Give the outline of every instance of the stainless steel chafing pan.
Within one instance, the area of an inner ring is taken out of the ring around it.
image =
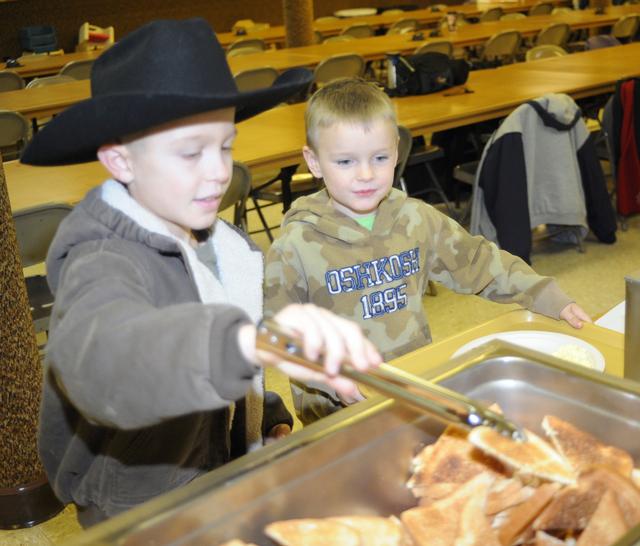
[[[440,422],[378,396],[341,411],[274,445],[237,460],[185,487],[120,516],[83,534],[74,544],[171,545],[216,545],[236,537],[262,545],[272,544],[261,532],[265,524],[280,519],[351,514],[391,515],[415,505],[415,501],[405,485],[411,459],[419,447],[434,441],[444,428]],[[494,341],[457,358],[430,373],[429,377],[439,377],[443,385],[480,401],[497,402],[514,421],[541,434],[540,422],[544,414],[554,414],[592,433],[603,441],[628,450],[640,467],[640,384],[593,372],[535,352]],[[630,531],[618,546],[640,543],[640,527]]]

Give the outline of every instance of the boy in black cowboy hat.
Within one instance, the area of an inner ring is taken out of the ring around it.
[[[75,501],[85,524],[96,522],[183,484],[263,442],[263,381],[257,364],[279,364],[291,375],[308,381],[310,372],[255,349],[255,325],[262,313],[262,255],[246,236],[215,217],[232,170],[231,148],[236,132],[234,124],[278,103],[309,84],[309,73],[303,69],[285,73],[271,88],[239,94],[216,38],[206,21],[196,19],[185,21],[157,21],[142,27],[108,50],[95,63],[91,78],[92,98],[66,110],[35,136],[21,160],[34,165],[56,165],[99,159],[114,177],[90,192],[61,225],[47,257],[48,280],[56,297],[48,346],[39,438],[40,455],[55,492],[65,502]],[[340,360],[348,356],[360,370],[379,363],[381,357],[356,326],[314,306],[288,306],[275,319],[300,335],[309,359],[324,353],[325,374],[320,377],[350,397],[356,386],[337,375]]]

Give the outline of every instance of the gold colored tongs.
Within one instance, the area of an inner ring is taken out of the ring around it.
[[[392,366],[383,364],[366,372],[359,371],[348,363],[344,363],[341,367],[340,374],[345,377],[425,412],[445,422],[468,428],[479,426],[487,426],[515,440],[527,440],[524,432],[520,427],[507,420],[499,414],[490,410],[474,400],[452,390],[448,389]],[[258,349],[269,352],[289,361],[323,373],[323,367],[320,363],[311,361],[304,357],[302,348],[297,339],[273,321],[265,320],[258,325],[256,344]]]

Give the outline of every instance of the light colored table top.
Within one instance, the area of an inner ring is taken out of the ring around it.
[[[512,2],[492,2],[470,3],[447,6],[446,11],[434,11],[430,8],[407,11],[400,14],[396,13],[383,13],[375,15],[362,16],[314,23],[313,28],[326,36],[338,34],[347,27],[356,24],[368,24],[376,29],[388,27],[400,19],[415,19],[422,25],[435,23],[444,17],[448,11],[454,11],[469,17],[478,16],[485,11],[494,7],[501,7],[505,13],[516,12],[525,12],[539,0],[517,0]],[[283,43],[285,35],[284,26],[275,26],[265,29],[260,29],[253,32],[249,30],[247,36],[239,36],[231,32],[219,33],[218,38],[223,45],[227,45],[242,37],[252,37],[264,39],[267,43]],[[549,0],[554,4],[565,4],[565,0]]]
[[[376,28],[386,27],[403,18],[415,18],[422,24],[433,23],[441,19],[447,12],[435,12],[428,8],[419,10],[409,11],[399,14],[384,14],[314,23],[314,28],[326,36],[338,34],[347,26],[358,23],[370,24]],[[21,63],[25,66],[11,69],[26,78],[55,74],[68,62],[95,58],[100,55],[102,51],[92,51],[88,52],[74,52],[61,55],[35,55],[22,58]],[[519,0],[514,2],[476,3],[449,6],[447,11],[454,11],[469,16],[476,16],[490,8],[496,6],[502,7],[505,12],[525,11],[537,2],[537,0]],[[271,44],[280,44],[284,42],[285,34],[284,26],[278,25],[248,33],[244,37],[231,32],[216,33],[220,42],[225,47],[237,40],[243,38],[260,38]],[[562,3],[562,0],[550,0],[554,3]]]
[[[271,66],[279,70],[296,67],[313,67],[329,56],[341,53],[357,53],[370,60],[383,58],[386,52],[393,51],[404,53],[411,52],[424,43],[448,39],[456,45],[469,45],[482,43],[497,32],[514,28],[521,31],[525,36],[532,36],[552,22],[565,20],[576,28],[588,28],[594,25],[609,25],[619,17],[620,12],[634,10],[640,12],[640,5],[610,8],[607,15],[597,16],[590,10],[564,16],[537,16],[515,21],[501,21],[463,26],[454,32],[443,31],[442,36],[421,41],[412,41],[408,34],[377,37],[356,40],[346,43],[328,43],[297,48],[274,50],[231,58],[229,63],[233,73],[264,66]],[[72,82],[49,87],[0,93],[0,109],[5,109],[18,111],[29,117],[46,117],[61,111],[70,105],[89,97],[89,82]],[[574,63],[583,62],[589,64],[590,60],[580,61],[576,55],[564,57],[563,68],[557,68],[558,72],[574,72]],[[610,56],[616,68],[627,61],[617,52]]]
[[[506,115],[523,102],[550,92],[567,93],[576,98],[604,93],[614,89],[616,81],[623,76],[640,76],[640,65],[636,62],[640,55],[640,42],[616,48],[601,49],[572,55],[580,69],[576,71],[559,70],[558,66],[566,62],[567,56],[472,72],[466,86],[474,93],[460,94],[460,87],[435,94],[394,99],[397,108],[399,121],[415,134],[463,126]],[[304,103],[272,109],[238,125],[238,136],[234,149],[234,158],[245,163],[252,169],[281,167],[301,161],[301,150],[305,141],[304,124]],[[107,176],[98,162],[64,167],[31,167],[8,161],[5,168],[11,203],[14,210],[53,201],[78,202],[88,190],[101,182]]]

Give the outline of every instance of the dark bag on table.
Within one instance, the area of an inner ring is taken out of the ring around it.
[[[402,96],[428,94],[465,83],[468,77],[469,67],[467,61],[451,59],[443,53],[433,52],[413,55],[403,58],[398,56],[395,63],[396,87],[386,90],[390,96]]]

